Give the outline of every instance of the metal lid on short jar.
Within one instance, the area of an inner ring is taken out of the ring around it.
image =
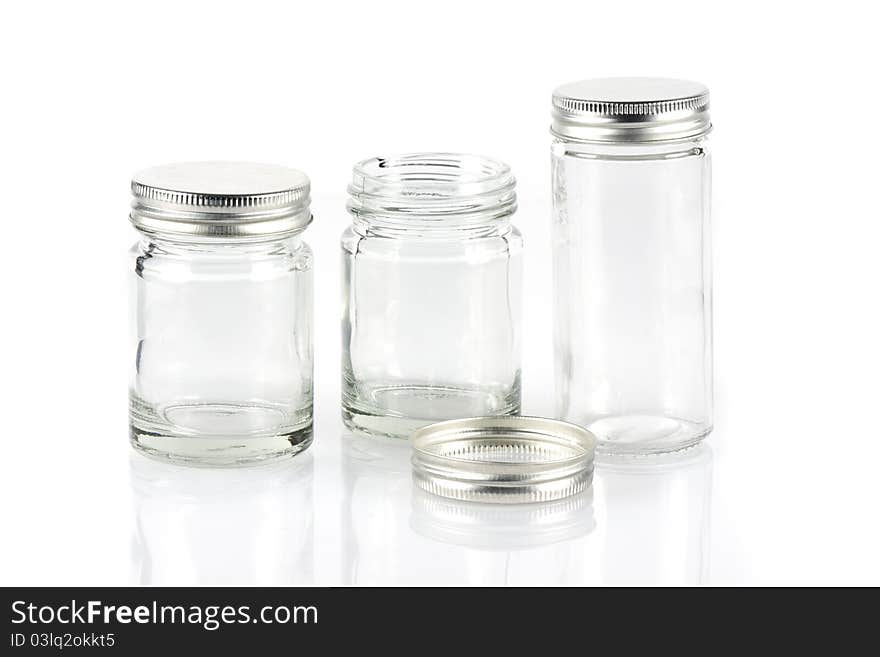
[[[552,133],[566,140],[588,142],[626,143],[641,142],[654,143],[691,139],[710,132],[709,90],[700,83],[684,80],[659,78],[622,77],[584,80],[560,86],[553,92]]]
[[[293,234],[304,229],[312,221],[309,206],[310,181],[305,174],[297,170],[275,165],[239,162],[191,162],[153,167],[137,173],[131,181],[133,200],[130,218],[135,227],[142,232],[211,238],[255,238]]]

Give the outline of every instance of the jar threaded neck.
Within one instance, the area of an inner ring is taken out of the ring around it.
[[[418,153],[396,156],[370,158],[354,166],[352,181],[348,188],[349,198],[347,208],[357,224],[366,229],[385,229],[403,234],[410,231],[419,233],[459,231],[476,232],[496,229],[498,224],[507,222],[516,209],[515,179],[506,163],[482,156],[446,153]]]

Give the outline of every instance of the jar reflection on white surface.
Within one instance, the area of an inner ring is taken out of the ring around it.
[[[138,173],[132,182],[133,200],[131,218],[143,239],[132,248],[133,314],[135,340],[130,398],[131,441],[135,448],[153,457],[202,465],[235,465],[293,455],[310,445],[312,433],[312,252],[299,235],[310,222],[308,178],[300,172],[275,166],[238,163],[194,163],[159,167]]]
[[[672,586],[707,584],[710,568],[712,485],[713,457],[708,445],[704,444],[692,449],[654,457],[649,460],[617,457],[609,457],[597,466],[594,481],[597,521],[603,530],[599,534],[603,544],[599,561],[601,580],[597,583],[614,586],[647,585]]]
[[[408,527],[409,506],[413,488],[410,459],[412,454],[407,442],[357,434],[344,434],[341,438],[343,453],[342,471],[343,483],[341,576],[343,585],[376,585],[439,584],[447,580],[451,574],[446,564],[426,556],[423,547]],[[419,555],[417,567],[411,560],[411,555]]]
[[[313,460],[309,453],[293,461],[276,462],[259,467],[228,470],[182,468],[148,459],[136,454],[131,457],[130,472],[135,509],[134,576],[138,584],[179,586],[214,585],[309,585],[315,582],[313,496]]]
[[[675,80],[626,78],[585,81],[562,86],[554,92],[552,163],[554,215],[553,229],[557,395],[559,417],[586,426],[600,438],[600,451],[618,453],[656,453],[684,448],[699,442],[712,428],[711,298],[709,214],[710,178],[708,92],[701,84]]]
[[[417,154],[367,160],[355,166],[348,207],[354,221],[342,238],[344,266],[343,371],[343,419],[350,429],[376,435],[407,437],[415,429],[436,421],[461,417],[514,414],[520,410],[521,234],[509,223],[516,206],[515,181],[508,167],[501,162],[477,156],[448,154]]]

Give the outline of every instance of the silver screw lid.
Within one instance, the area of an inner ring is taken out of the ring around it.
[[[296,233],[304,229],[311,221],[309,206],[310,181],[305,174],[297,170],[275,165],[238,162],[191,162],[153,167],[135,174],[131,182],[133,200],[130,218],[136,229],[146,233],[158,233],[197,237],[254,238]]]
[[[460,419],[436,423],[418,430],[412,435],[414,482],[418,487],[430,493],[454,499],[477,502],[504,503],[547,502],[564,498],[584,490],[591,484],[596,437],[580,426],[546,418],[517,416],[495,416]]]
[[[554,90],[551,133],[566,140],[588,142],[626,143],[630,142],[666,142],[694,138],[707,133],[711,130],[708,89],[700,83],[684,80],[660,78],[623,77],[585,80],[563,85]]]

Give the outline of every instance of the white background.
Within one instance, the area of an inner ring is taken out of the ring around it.
[[[6,2],[0,10],[0,230],[2,429],[0,460],[0,584],[250,583],[549,583],[880,584],[878,357],[878,241],[878,40],[870,3],[709,3],[705,2],[541,3],[269,3],[251,2]],[[525,412],[552,412],[549,298],[549,102],[553,86],[570,80],[608,75],[656,75],[699,79],[712,89],[714,176],[716,426],[707,451],[645,469],[598,472],[591,497],[537,514],[495,514],[435,506],[411,497],[405,454],[384,444],[361,444],[345,436],[339,418],[338,237],[345,225],[344,192],[352,163],[369,156],[419,150],[476,151],[509,161],[518,179],[521,208],[515,219],[526,240]],[[301,167],[312,179],[316,220],[306,235],[317,258],[316,443],[307,454],[279,469],[220,472],[171,468],[132,458],[127,441],[127,249],[136,237],[127,220],[129,177],[139,167],[195,159],[241,159]]]

